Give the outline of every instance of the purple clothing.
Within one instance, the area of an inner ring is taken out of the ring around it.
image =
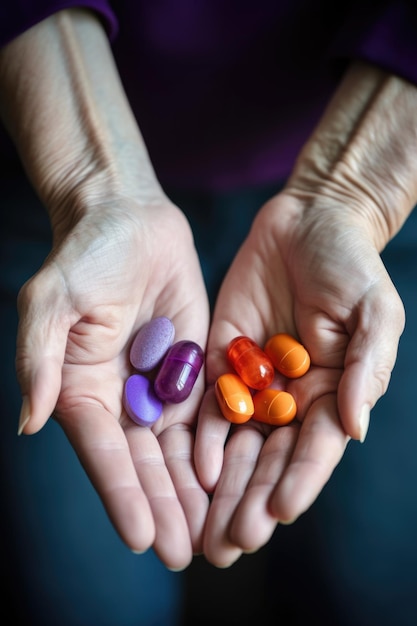
[[[222,190],[283,180],[288,176],[298,152],[316,124],[334,90],[347,62],[354,58],[366,59],[417,84],[417,3],[413,0],[382,2],[359,1],[332,3],[322,0],[201,0],[197,2],[190,0],[124,0],[109,2],[102,0],[22,0],[0,6],[0,46],[5,44],[27,28],[56,11],[71,6],[83,6],[98,12],[109,35],[122,79],[160,182],[178,187]]]

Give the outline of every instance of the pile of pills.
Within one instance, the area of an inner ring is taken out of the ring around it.
[[[288,378],[298,378],[304,375],[310,367],[310,357],[305,347],[289,334],[279,333],[270,338],[262,350],[251,338],[244,336],[238,336],[229,343],[226,350],[227,359],[236,373],[225,373],[218,378],[215,385],[215,392],[218,404],[224,417],[233,423],[240,424],[247,422],[251,418],[268,424],[277,426],[286,424],[296,417],[297,408],[293,396],[288,392],[271,387],[276,370]]]
[[[188,398],[193,388],[204,362],[204,354],[202,348],[192,340],[184,340],[174,343],[175,329],[171,320],[166,317],[162,316],[155,318],[140,328],[133,341],[130,350],[130,361],[136,372],[126,380],[123,395],[123,404],[128,415],[137,424],[143,426],[152,426],[161,415],[164,403],[180,403]]]

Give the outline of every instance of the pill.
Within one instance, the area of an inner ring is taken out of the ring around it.
[[[305,347],[289,334],[283,333],[278,333],[271,337],[267,342],[264,349],[275,367],[280,373],[290,378],[296,378],[300,377],[306,373],[310,366],[310,357]]]
[[[132,420],[139,425],[144,426],[150,426],[156,422],[162,413],[162,403],[156,395],[154,391],[152,382],[144,376],[140,374],[133,374],[126,380],[124,388],[123,401],[124,406],[127,413]]]
[[[173,342],[175,333],[175,329],[171,320],[164,316],[160,316],[151,320],[139,329],[132,343],[130,351],[130,360],[135,369],[142,372],[146,372],[151,370],[159,364]]]
[[[204,354],[202,348],[194,342],[189,340],[183,340],[174,344],[170,347],[163,360],[154,382],[154,388],[157,395],[161,400],[170,403],[178,403],[187,399],[193,388],[204,361]]]
[[[215,387],[215,395],[221,411],[224,417],[232,423],[243,423],[248,421],[254,413],[254,407],[251,393],[248,387],[238,375],[233,373],[224,373],[216,380]]]
[[[245,336],[238,336],[228,344],[226,352],[228,360],[242,380],[251,388],[258,390],[264,389],[272,383],[274,376],[274,367],[272,362],[263,350],[251,339]]]
[[[293,420],[296,415],[297,409],[295,401],[293,397],[290,393],[280,390],[269,388],[260,391],[254,394],[253,399],[254,410],[253,417],[254,420],[276,426],[284,425]]]

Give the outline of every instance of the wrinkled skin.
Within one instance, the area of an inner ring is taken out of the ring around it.
[[[53,235],[53,250],[39,271],[20,291],[16,367],[23,400],[19,431],[28,435],[39,431],[51,415],[61,424],[123,541],[136,553],[154,547],[162,562],[172,569],[186,568],[195,553],[203,552],[210,562],[222,568],[233,563],[243,551],[255,551],[269,539],[278,521],[289,522],[304,512],[317,497],[340,459],[350,438],[365,439],[371,409],[387,388],[404,322],[404,308],[379,256],[386,243],[398,232],[417,200],[414,158],[417,129],[417,89],[370,66],[356,65],[348,72],[312,138],[306,144],[284,191],[261,208],[250,232],[225,277],[210,325],[207,297],[189,225],[180,210],[169,201],[161,189],[121,85],[104,31],[91,13],[72,10],[57,13],[14,40],[0,54],[0,111],[35,189],[49,213]],[[251,423],[232,427],[221,415],[213,393],[214,380],[227,368],[225,346],[237,334],[247,334],[262,346],[273,333],[286,331],[301,339],[311,355],[312,369],[300,380],[277,382],[293,393],[299,410],[295,422],[276,429]],[[186,403],[165,407],[162,418],[150,429],[138,427],[127,418],[122,405],[123,383],[129,373],[128,350],[137,329],[159,314],[173,319],[177,339],[190,338],[206,349],[206,367]]]
[[[414,148],[417,137],[417,88],[370,66],[359,63],[350,68],[299,157],[284,191],[261,208],[249,235],[234,260],[222,286],[212,320],[207,353],[207,390],[200,413],[195,454],[198,474],[207,492],[214,492],[205,529],[204,552],[209,561],[222,568],[231,564],[245,551],[254,551],[267,542],[279,521],[287,523],[306,511],[321,491],[344,452],[349,439],[365,440],[371,409],[387,389],[405,319],[403,304],[380,258],[380,252],[401,227],[417,202],[417,183],[414,164]],[[247,334],[262,346],[276,332],[287,332],[300,339],[311,355],[312,367],[302,379],[276,382],[295,396],[298,409],[297,420],[285,427],[273,428],[248,422],[243,426],[231,426],[221,416],[212,391],[216,378],[226,370],[225,348],[234,335]]]
[[[208,306],[203,282],[189,227],[180,211],[165,199],[152,208],[152,217],[144,219],[141,211],[130,207],[124,216],[101,210],[99,219],[82,220],[52,253],[36,276],[22,288],[19,298],[20,321],[17,354],[17,370],[23,389],[31,396],[31,419],[24,432],[35,432],[41,427],[51,411],[64,429],[122,538],[133,550],[141,552],[153,545],[158,555],[170,568],[177,569],[187,565],[193,553],[201,551],[202,533],[208,500],[196,478],[192,457],[194,432],[198,406],[204,389],[204,373],[200,375],[189,399],[180,405],[165,406],[162,416],[151,429],[139,427],[128,418],[121,402],[124,381],[131,372],[128,351],[136,330],[157,315],[168,315],[175,325],[176,339],[191,338],[205,348],[208,325]]]
[[[312,224],[301,212],[299,201],[283,193],[268,203],[259,214],[250,234],[235,260],[222,287],[211,328],[207,361],[208,389],[201,412],[196,449],[197,468],[207,491],[215,490],[208,518],[204,548],[208,559],[219,566],[229,565],[244,551],[253,551],[268,542],[278,520],[287,522],[297,517],[309,507],[324,486],[343,454],[350,437],[362,438],[359,420],[362,410],[366,420],[369,409],[386,390],[396,355],[397,342],[403,328],[404,318],[402,303],[376,251],[356,224],[343,224],[329,216]],[[312,364],[307,374],[300,379],[288,380],[276,377],[275,385],[293,393],[298,408],[297,419],[287,426],[275,428],[251,420],[243,425],[232,425],[220,417],[212,386],[218,376],[229,368],[225,358],[225,346],[233,337],[241,334],[250,336],[263,346],[268,338],[278,332],[287,332],[299,338],[311,355]],[[212,442],[210,454],[203,452],[207,441]],[[223,447],[228,436],[223,465]]]

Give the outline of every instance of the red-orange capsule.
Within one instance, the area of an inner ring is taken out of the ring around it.
[[[294,398],[290,393],[276,389],[268,388],[254,394],[253,398],[254,410],[253,419],[270,425],[281,426],[289,423],[295,418],[297,410],[296,404]]]
[[[245,336],[238,336],[229,343],[226,353],[229,361],[241,378],[249,387],[257,390],[261,390],[269,386],[272,382],[274,378],[274,367],[272,361],[260,347],[251,339]]]
[[[225,373],[216,380],[215,387],[215,394],[221,411],[224,417],[231,422],[240,424],[248,421],[254,413],[254,407],[250,391],[246,384],[236,374],[230,373]]]
[[[303,376],[308,370],[310,366],[310,357],[305,347],[289,334],[283,333],[278,333],[269,339],[264,348],[265,352],[271,360],[276,369],[282,374],[290,378],[297,378]]]

